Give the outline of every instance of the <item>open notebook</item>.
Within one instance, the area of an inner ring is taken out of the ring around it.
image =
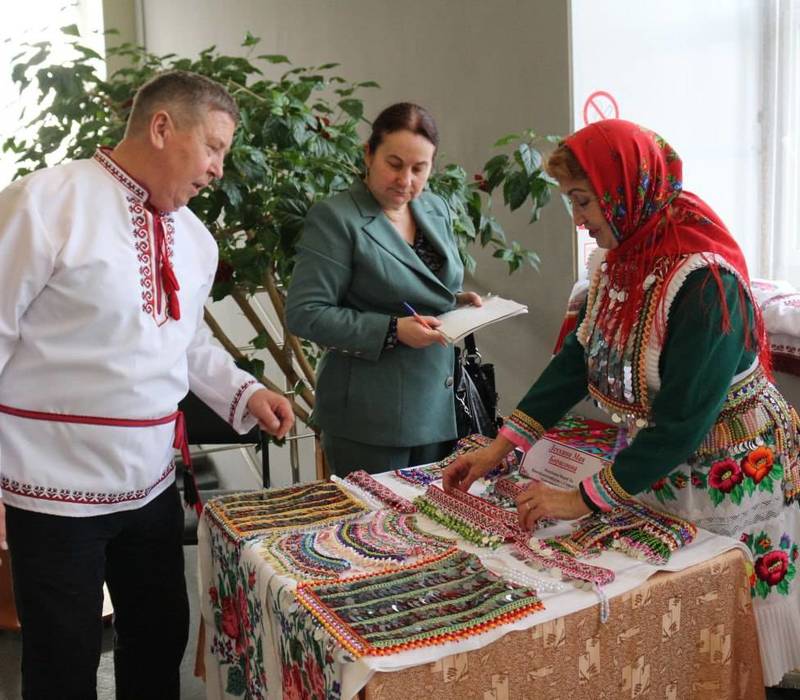
[[[442,323],[437,329],[451,342],[455,343],[467,335],[489,325],[517,315],[527,313],[527,307],[514,301],[496,296],[488,296],[483,298],[483,306],[479,307],[468,305],[460,306],[437,317]]]

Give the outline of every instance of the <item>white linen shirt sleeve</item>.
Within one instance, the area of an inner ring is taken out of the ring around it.
[[[245,434],[255,426],[258,421],[247,410],[247,401],[257,391],[265,387],[252,376],[237,367],[229,353],[216,341],[201,314],[195,334],[188,350],[189,389],[241,434]]]
[[[11,185],[0,193],[0,375],[15,351],[20,335],[20,320],[30,305],[46,285],[54,270],[59,246],[46,229],[24,181]],[[0,473],[2,470],[2,455],[0,455]]]

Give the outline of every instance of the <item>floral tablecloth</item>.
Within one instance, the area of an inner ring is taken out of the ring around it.
[[[673,554],[668,566],[673,572],[647,581],[658,569],[615,552],[605,552],[592,562],[613,569],[617,578],[604,589],[610,600],[610,622],[601,625],[597,595],[568,585],[539,591],[545,609],[467,639],[383,656],[354,659],[296,602],[293,579],[277,573],[263,555],[260,538],[237,540],[204,516],[198,531],[199,590],[204,628],[200,665],[205,671],[208,699],[253,698],[350,698],[360,693],[375,698],[415,698],[438,692],[440,697],[495,699],[510,697],[531,698],[713,697],[718,698],[759,698],[764,691],[748,579],[753,570],[749,553],[739,542],[700,530],[694,544]],[[502,548],[491,552],[459,541],[460,548],[476,554],[492,570],[527,569]],[[378,477],[403,496],[414,497],[414,489],[384,475]],[[425,529],[436,534],[446,534],[440,526],[419,516]]]

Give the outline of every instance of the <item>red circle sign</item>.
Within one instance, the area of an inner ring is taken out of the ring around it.
[[[617,102],[611,94],[605,91],[594,91],[587,99],[584,105],[583,112],[583,119],[585,125],[607,119],[615,119],[619,117],[619,110]]]

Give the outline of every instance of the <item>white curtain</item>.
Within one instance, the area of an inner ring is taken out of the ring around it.
[[[800,288],[800,0],[770,0],[764,3],[763,112],[763,152],[762,169],[763,197],[759,276],[788,280]]]

